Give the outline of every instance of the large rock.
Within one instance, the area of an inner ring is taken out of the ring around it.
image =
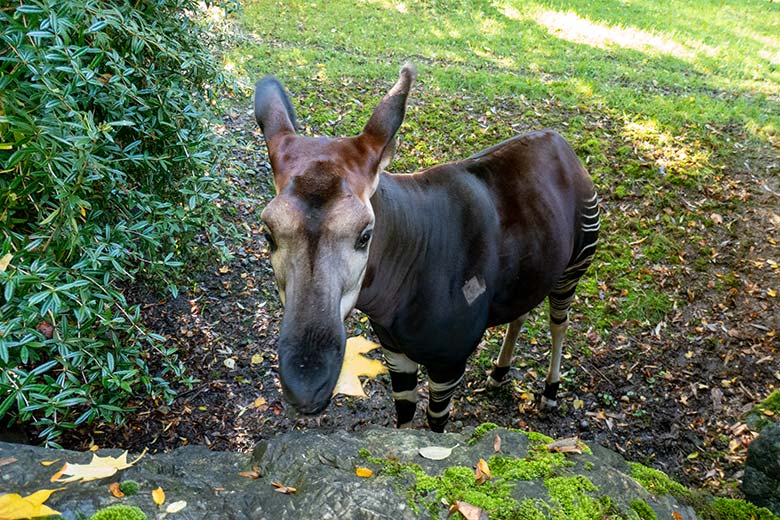
[[[777,515],[780,515],[780,422],[764,427],[759,436],[753,441],[749,447],[742,487],[747,499],[758,506],[766,507]]]
[[[550,455],[542,437],[497,428],[477,439],[470,432],[451,434],[377,428],[358,433],[343,432],[327,435],[312,431],[287,433],[259,444],[253,454],[215,453],[200,447],[186,447],[167,454],[148,455],[113,477],[92,482],[66,485],[65,489],[52,495],[47,504],[69,519],[82,518],[109,504],[122,503],[138,506],[152,518],[159,517],[170,502],[185,500],[187,505],[181,512],[168,515],[171,519],[392,519],[447,518],[448,508],[442,501],[444,495],[463,492],[461,499],[472,502],[482,500],[514,515],[522,511],[526,518],[549,516],[571,517],[573,510],[589,511],[583,518],[619,515],[625,519],[664,518],[698,519],[695,512],[669,495],[654,496],[631,477],[631,467],[618,454],[594,445],[592,453]],[[59,487],[49,481],[62,462],[87,463],[93,455],[0,443],[0,493],[29,494],[40,489]],[[139,494],[116,500],[109,492],[110,482],[134,480],[140,484]],[[475,485],[472,470],[479,459],[489,460],[495,477],[481,486]],[[445,460],[429,460],[420,456],[418,449],[433,446],[455,448]],[[159,486],[166,492],[166,503],[160,508],[153,503],[150,492]],[[273,483],[296,488],[294,495],[276,492]],[[367,478],[355,475],[358,467],[371,468],[374,474]],[[501,437],[500,460],[493,459],[496,435]],[[100,450],[99,455],[119,455],[117,450]],[[45,467],[39,463],[59,458],[61,462]],[[256,471],[260,478],[251,478],[238,473]]]

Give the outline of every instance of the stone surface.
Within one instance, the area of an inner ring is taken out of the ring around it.
[[[747,499],[758,506],[766,507],[777,515],[780,515],[780,423],[774,423],[762,429],[759,436],[753,441],[749,447],[742,487]]]
[[[390,475],[360,457],[359,450],[366,449],[375,457],[404,464],[415,463],[430,476],[437,476],[450,466],[459,465],[472,468],[480,458],[489,459],[494,453],[495,434],[501,435],[501,454],[517,458],[528,456],[529,439],[525,434],[500,429],[489,433],[473,445],[469,445],[470,431],[459,434],[438,434],[427,431],[376,429],[355,433],[342,432],[326,435],[313,431],[287,433],[259,444],[252,454],[210,452],[203,447],[186,447],[167,454],[146,455],[135,465],[110,478],[87,483],[69,484],[50,498],[46,504],[63,513],[63,518],[74,519],[111,504],[122,503],[139,506],[151,518],[161,518],[166,505],[184,499],[188,505],[180,512],[166,516],[172,519],[406,519],[447,517],[447,507],[433,499],[436,515],[424,507],[412,507],[408,491],[415,479],[410,474]],[[680,505],[671,496],[654,497],[629,476],[630,468],[620,455],[595,445],[592,454],[566,455],[573,464],[560,470],[560,476],[583,474],[599,488],[595,496],[609,495],[624,517],[633,518],[630,505],[633,500],[643,500],[662,518],[672,518],[674,511],[687,520],[699,518],[690,508]],[[37,490],[58,487],[49,480],[64,462],[87,463],[93,454],[51,450],[0,442],[0,460],[13,458],[17,461],[0,466],[0,493],[29,494]],[[550,499],[543,480],[513,482],[511,496],[519,501],[529,498],[545,501]],[[140,493],[117,500],[109,492],[110,482],[134,480],[140,484]],[[447,459],[436,461],[424,459],[418,453],[419,447],[442,446],[454,449]],[[151,491],[159,486],[165,490],[166,503],[160,508],[152,502]],[[295,494],[282,494],[274,490],[273,481],[297,488]],[[369,479],[356,476],[355,467],[369,466],[376,472]],[[254,466],[261,475],[256,479],[239,476],[239,472],[252,471]],[[99,450],[100,455],[120,455],[118,450]],[[61,459],[50,467],[42,466],[40,462]]]

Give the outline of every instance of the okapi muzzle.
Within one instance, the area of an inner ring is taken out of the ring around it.
[[[278,289],[285,308],[278,345],[279,374],[286,399],[301,413],[320,413],[329,402],[341,368],[345,345],[344,319],[354,306],[367,314],[390,371],[398,427],[411,425],[417,406],[418,368],[423,364],[428,374],[427,422],[433,431],[443,431],[451,411],[451,401],[463,378],[467,362],[488,327],[508,324],[504,341],[486,385],[497,387],[508,380],[515,346],[527,315],[545,299],[549,300],[550,362],[539,403],[546,407],[556,406],[564,339],[569,322],[568,315],[578,282],[593,260],[600,226],[598,200],[592,181],[569,144],[557,132],[545,130],[517,136],[467,158],[446,163],[412,174],[389,174],[383,171],[395,151],[395,135],[404,119],[407,97],[415,75],[414,67],[405,64],[396,83],[378,105],[360,135],[346,138],[304,137],[296,135],[294,110],[280,82],[268,76],[256,85],[255,115],[266,140],[277,195],[262,212]]]
[[[366,270],[375,219],[370,200],[376,189],[380,171],[390,162],[395,147],[394,136],[404,117],[407,95],[414,76],[414,69],[408,65],[401,72],[399,80],[379,104],[360,135],[350,138],[301,137],[296,134],[294,111],[285,90],[275,78],[267,77],[257,83],[254,101],[256,119],[264,134],[273,171],[276,196],[262,214],[278,289],[285,308],[278,344],[279,375],[286,400],[303,414],[320,413],[328,404],[340,373],[346,341],[343,320],[356,304]]]

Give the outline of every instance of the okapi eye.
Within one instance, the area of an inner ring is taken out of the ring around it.
[[[270,231],[266,228],[265,229],[264,227],[263,232],[264,237],[268,244],[269,248],[271,252],[275,251],[277,247],[276,243]]]
[[[365,250],[368,245],[372,235],[372,229],[367,229],[362,232],[360,236],[357,240],[355,245],[355,249],[360,250]]]

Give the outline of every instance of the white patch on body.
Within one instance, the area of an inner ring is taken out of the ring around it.
[[[478,276],[474,276],[465,283],[462,289],[463,293],[468,305],[472,305],[477,298],[485,292],[486,288],[484,280]]]

